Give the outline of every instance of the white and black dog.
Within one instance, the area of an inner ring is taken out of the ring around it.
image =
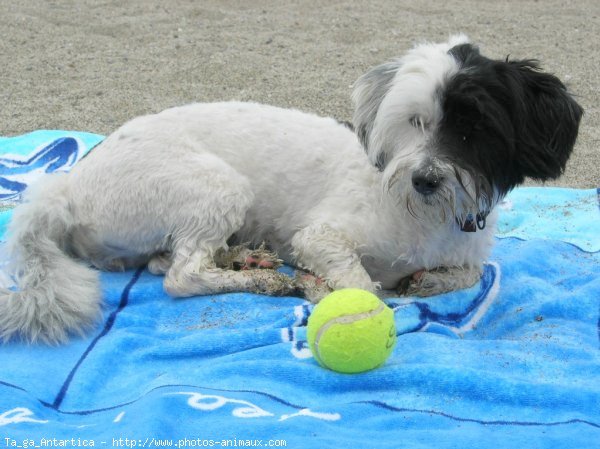
[[[310,270],[331,288],[353,287],[371,290],[397,288],[400,283],[408,294],[431,295],[475,284],[493,244],[497,203],[526,177],[542,180],[559,177],[575,144],[582,110],[556,76],[542,72],[533,60],[488,60],[461,34],[442,44],[419,44],[404,56],[370,70],[355,83],[355,133],[333,119],[251,103],[192,104],[132,120],[110,135],[68,174],[52,174],[31,188],[25,202],[14,211],[9,246],[19,290],[0,290],[0,338],[19,337],[28,341],[63,342],[71,332],[80,333],[97,318],[102,303],[98,275],[88,264],[101,269],[120,269],[147,264],[151,272],[164,275],[164,288],[171,296],[180,297],[235,291],[256,291],[272,294],[289,292],[295,285],[275,270],[232,270],[219,263],[231,243],[265,244],[287,263]]]

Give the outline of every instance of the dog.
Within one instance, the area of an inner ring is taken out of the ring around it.
[[[97,269],[118,270],[146,265],[153,274],[164,274],[164,289],[173,298],[237,291],[285,294],[295,289],[292,280],[275,270],[235,270],[218,260],[249,255],[241,251],[232,256],[227,249],[243,242],[255,247],[263,242],[286,263],[309,270],[330,289],[349,287],[370,290],[401,288],[405,294],[427,296],[472,286],[478,281],[493,244],[498,202],[527,177],[542,181],[560,176],[574,146],[583,110],[558,78],[541,70],[535,60],[495,60],[487,58],[462,34],[441,43],[421,43],[401,57],[371,69],[354,83],[354,132],[336,120],[298,111],[251,103],[232,102],[188,105],[131,120],[107,138],[67,174],[52,174],[29,188],[25,202],[14,210],[8,245],[19,290],[0,291],[0,338],[19,338],[31,342],[63,343],[72,333],[83,333],[97,318],[102,304]]]

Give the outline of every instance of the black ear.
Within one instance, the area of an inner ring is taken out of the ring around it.
[[[578,133],[579,124],[584,110],[571,96],[562,82],[555,76],[541,71],[534,60],[508,62],[518,86],[512,86],[519,92],[515,99],[522,104],[514,109],[515,144],[519,162],[523,175],[539,180],[555,179],[563,173],[567,161],[573,149]]]
[[[453,46],[448,52],[457,62],[461,67],[471,66],[477,63],[477,61],[481,59],[480,51],[478,47],[468,42],[466,42]]]

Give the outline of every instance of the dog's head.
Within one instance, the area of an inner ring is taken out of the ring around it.
[[[527,177],[539,180],[554,179],[562,174],[575,142],[583,110],[574,100],[559,79],[550,74],[542,72],[534,60],[494,60],[484,57],[462,34],[442,44],[423,44],[414,48],[403,57],[371,69],[356,82],[353,97],[355,103],[354,126],[371,162],[383,172],[384,188],[407,206],[413,215],[427,219],[438,217],[463,223],[476,217],[485,217],[503,196]]]

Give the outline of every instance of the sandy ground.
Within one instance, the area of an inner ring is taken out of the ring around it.
[[[66,1],[0,0],[0,135],[14,135],[40,128],[82,130],[106,134],[134,116],[193,101],[250,100],[306,110],[343,119],[351,118],[350,86],[367,68],[399,55],[418,40],[443,40],[453,33],[464,32],[490,57],[539,58],[543,67],[566,81],[586,111],[575,152],[564,176],[553,185],[589,188],[600,186],[599,121],[600,2],[596,0],[495,0],[399,1],[395,0],[353,1],[260,1],[108,0]]]

